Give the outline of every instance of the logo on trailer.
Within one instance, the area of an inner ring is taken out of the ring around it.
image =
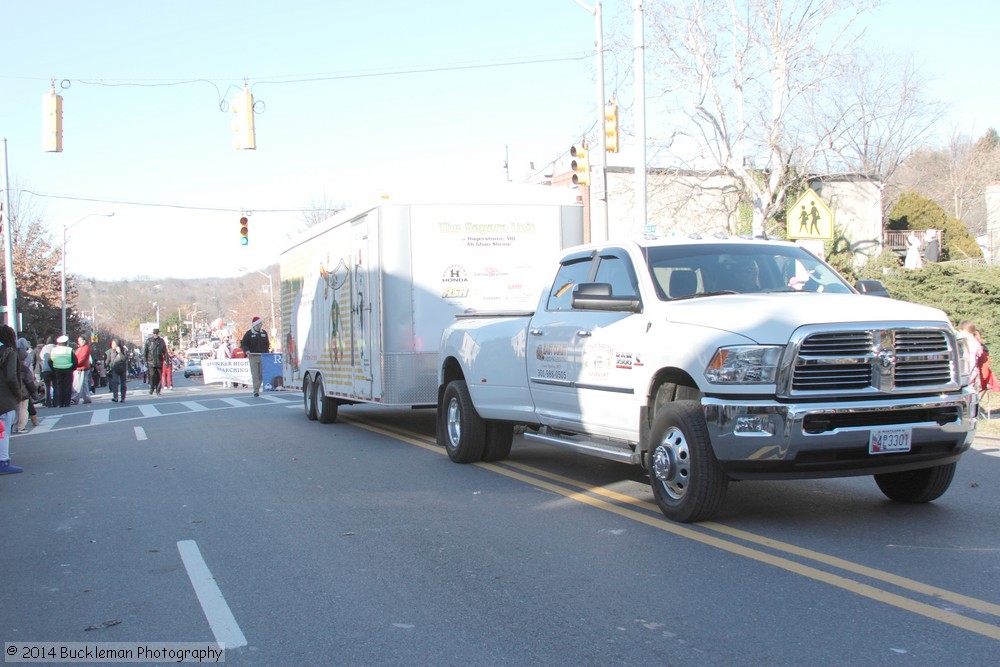
[[[445,271],[442,277],[442,281],[451,283],[460,282],[468,282],[467,272],[463,266],[459,265],[450,265]]]

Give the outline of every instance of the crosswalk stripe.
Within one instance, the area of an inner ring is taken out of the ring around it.
[[[41,418],[39,425],[33,428],[29,433],[42,433],[51,430],[54,425],[59,421],[59,417],[55,416],[50,416]]]
[[[204,397],[199,401],[166,401],[108,408],[101,408],[85,411],[73,410],[59,414],[51,414],[41,417],[39,424],[25,434],[29,437],[33,434],[39,435],[64,430],[99,425],[115,424],[121,422],[156,417],[174,416],[223,409],[252,407],[262,405],[254,400],[243,400],[233,397],[214,398]],[[299,408],[301,399],[295,394],[290,393],[282,395],[264,395],[260,396],[270,404],[279,403],[291,408]],[[158,408],[165,405],[183,405],[187,412],[163,412]],[[139,439],[145,439],[145,435],[140,426],[135,429]],[[60,427],[60,422],[65,416],[73,425]],[[91,415],[87,423],[79,423],[81,415]],[[220,409],[217,404],[219,400],[228,406]],[[139,410],[140,417],[135,416],[135,410]],[[207,406],[206,401],[213,401]]]

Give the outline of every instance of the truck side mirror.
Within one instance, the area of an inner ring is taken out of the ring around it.
[[[608,283],[580,283],[574,288],[570,305],[575,309],[622,312],[641,312],[640,300],[633,296],[612,296],[612,286]]]
[[[859,293],[874,296],[890,297],[889,292],[882,282],[878,280],[860,280],[855,283],[855,287]]]

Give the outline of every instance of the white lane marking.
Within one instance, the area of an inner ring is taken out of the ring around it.
[[[158,416],[161,414],[155,406],[146,404],[141,405],[137,406],[144,417],[153,417]]]
[[[231,407],[243,408],[260,407],[260,403],[243,401],[236,399],[217,399],[205,396],[202,400],[221,400],[228,404],[227,408],[209,407],[199,403],[187,401],[176,401],[190,409],[186,412],[161,412],[155,405],[134,405],[111,408],[118,418],[105,423],[116,423],[156,417],[173,417],[190,414],[194,412],[222,410]],[[57,414],[42,418],[38,427],[34,428],[26,434],[52,432],[59,432],[72,429],[85,428],[96,424],[92,422],[57,428],[63,417],[68,417],[74,414],[82,413],[72,413]],[[301,409],[301,399],[297,398],[284,400],[272,398],[267,405],[284,402],[289,404],[284,407],[289,407]],[[140,410],[141,416],[120,417],[123,410]],[[198,405],[198,409],[191,409],[191,403]],[[169,405],[175,402],[164,402]]]
[[[58,422],[59,418],[57,415],[52,417],[43,417],[40,421],[39,425],[33,428],[29,433],[42,433],[51,430],[54,425]]]
[[[176,544],[190,580],[217,642],[226,648],[237,648],[248,644],[246,639],[205,562],[195,540],[183,540]]]
[[[135,433],[137,441],[143,441],[147,440],[147,436],[142,426],[138,426],[133,428]]]
[[[265,394],[261,394],[258,398],[269,401],[279,403],[287,402],[286,399],[280,398],[276,396],[272,395]]]
[[[97,409],[92,411],[91,420],[90,422],[92,425],[97,424],[103,424],[109,422],[110,413],[110,409]]]
[[[189,410],[193,412],[207,411],[210,409],[194,401],[183,401],[180,403],[189,409]]]

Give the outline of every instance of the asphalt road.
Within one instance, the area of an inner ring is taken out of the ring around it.
[[[1000,445],[985,440],[963,459],[951,490],[933,505],[909,506],[887,502],[870,478],[734,484],[718,521],[692,525],[673,524],[661,516],[641,475],[632,468],[541,446],[516,443],[509,462],[456,466],[434,442],[432,412],[349,406],[331,426],[306,420],[296,394],[270,393],[255,399],[246,390],[225,390],[178,378],[176,391],[151,398],[136,385],[123,406],[101,393],[90,406],[42,410],[42,427],[12,440],[12,458],[26,473],[0,477],[0,636],[8,649],[29,642],[226,642],[228,664],[298,665],[996,665],[1000,651],[1000,545],[997,526]]]

